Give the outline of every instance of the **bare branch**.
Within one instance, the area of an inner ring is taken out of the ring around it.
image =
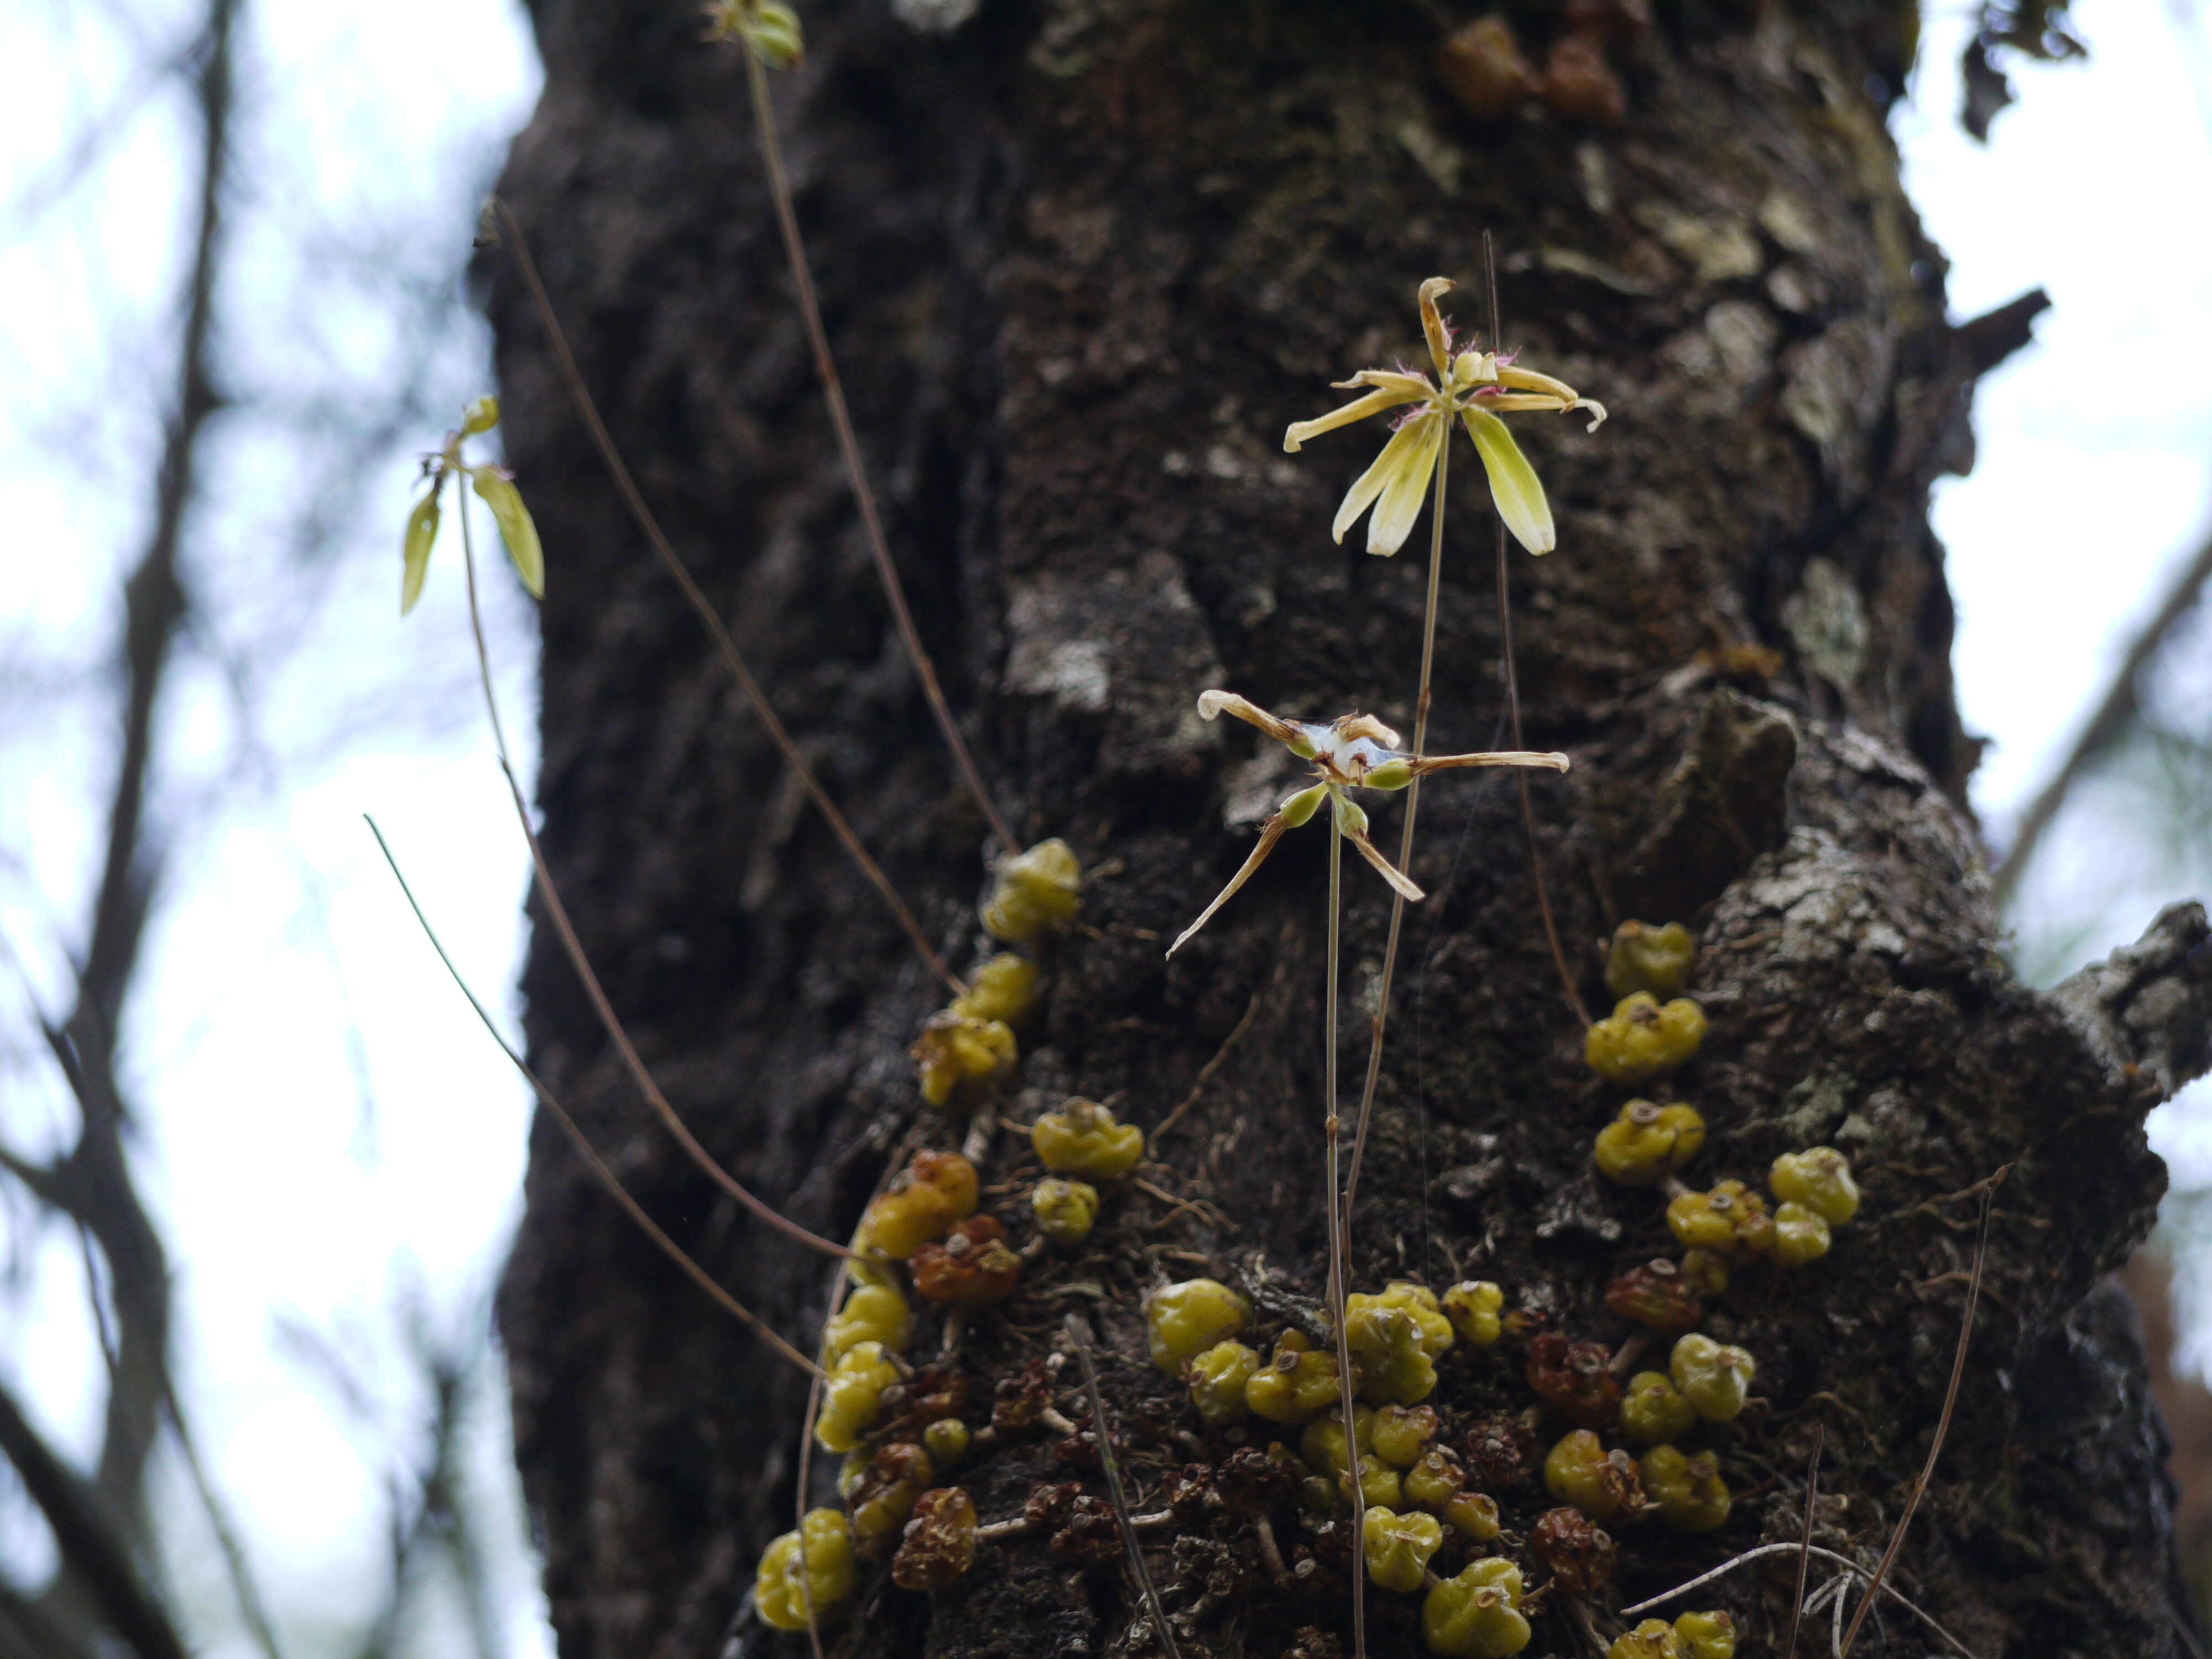
[[[267,1659],[284,1659],[240,1535],[199,1455],[197,1443],[176,1393],[172,1377],[164,1372],[164,1401],[177,1443],[183,1455],[194,1490],[217,1542],[243,1622]]]
[[[145,832],[144,817],[158,701],[187,600],[178,569],[184,527],[198,486],[198,447],[207,420],[218,408],[209,357],[228,161],[228,129],[232,111],[231,50],[236,0],[209,0],[198,52],[196,99],[203,137],[195,238],[180,335],[179,381],[155,482],[152,532],[125,590],[123,747],[109,811],[105,856],[73,1012],[50,1041],[74,1088],[82,1118],[78,1144],[64,1162],[77,1189],[70,1212],[93,1231],[107,1261],[118,1330],[97,1482],[103,1495],[135,1532],[141,1522],[144,1469],[157,1433],[167,1377],[169,1306],[166,1252],[138,1198],[123,1149],[122,1131],[127,1115],[113,1067],[116,1035],[136,968],[160,860]]]
[[[2212,580],[2212,536],[2203,544],[2177,574],[2160,605],[2128,647],[2104,695],[2067,756],[2022,815],[2010,845],[1993,873],[1994,900],[2001,911],[2007,905],[2040,842],[2081,777],[2117,744],[2142,716],[2141,679],[2179,624],[2195,611],[2208,580]]]
[[[143,1659],[185,1659],[185,1650],[161,1605],[137,1570],[127,1540],[92,1488],[46,1444],[5,1388],[0,1388],[0,1453],[15,1467],[29,1496],[46,1518],[65,1565],[87,1591],[110,1627]]]

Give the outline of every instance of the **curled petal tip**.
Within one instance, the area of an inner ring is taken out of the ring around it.
[[[1450,290],[1455,285],[1451,279],[1439,276],[1424,280],[1419,289],[1419,298],[1421,301],[1432,303],[1436,298]]]
[[[1607,412],[1604,405],[1596,400],[1579,399],[1575,407],[1592,411],[1593,415],[1586,428],[1586,431],[1594,432],[1607,419]]]
[[[1207,690],[1201,692],[1197,702],[1198,710],[1202,719],[1210,721],[1216,719],[1234,695],[1221,690]]]

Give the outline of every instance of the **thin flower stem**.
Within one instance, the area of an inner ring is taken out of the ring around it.
[[[652,1220],[592,1146],[574,1118],[501,1032],[487,1010],[459,971],[422,909],[375,820],[368,818],[368,826],[418,922],[448,973],[500,1048],[561,1125],[589,1169],[641,1229],[720,1306],[755,1331],[780,1354],[821,1382],[821,1369],[723,1289],[704,1269]]]
[[[758,53],[749,50],[743,52],[767,176],[799,304],[842,454],[853,488],[872,557],[902,641],[913,661],[927,700],[968,790],[1009,857],[1022,848],[988,791],[941,690],[931,659],[924,648],[888,548],[820,313],[797,221],[793,194],[781,151],[765,67]]]
[[[1819,1464],[1825,1443],[1826,1424],[1816,1424],[1813,1449],[1808,1459],[1802,1532],[1802,1541],[1790,1622],[1783,1659],[1796,1659],[1811,1557],[1811,1542],[1816,1511]]]
[[[470,618],[482,684],[501,766],[521,831],[529,848],[536,884],[559,938],[603,1024],[645,1098],[686,1153],[732,1198],[769,1224],[804,1245],[841,1258],[851,1258],[854,1253],[817,1235],[778,1212],[732,1176],[698,1142],[657,1085],[623,1027],[589,961],[554,883],[511,762],[489,664],[489,655],[478,606],[465,488],[457,491]]]
[[[2008,1164],[1997,1170],[1983,1193],[1976,1249],[1954,1363],[1942,1408],[1933,1434],[1928,1457],[1908,1496],[1901,1515],[1842,1640],[1838,1659],[1846,1659],[1898,1556],[1918,1504],[1928,1490],[1954,1415],[1968,1357],[1984,1272],[1995,1194],[2014,1167]]]
[[[1589,1010],[1577,988],[1559,939],[1545,880],[1530,792],[1524,772],[1517,779],[1521,812],[1534,883],[1546,937],[1567,1002],[1579,1022],[1587,1029],[1592,1023]],[[1517,750],[1525,748],[1510,617],[1506,528],[1502,516],[1498,520],[1496,552],[1498,599],[1502,653],[1512,746]],[[1502,331],[1493,243],[1490,232],[1484,231],[1484,252],[1488,290],[1492,351],[1502,349]]]
[[[1870,1579],[1869,1571],[1850,1558],[1826,1547],[1784,1540],[1756,1547],[1674,1588],[1619,1611],[1620,1618],[1630,1619],[1688,1594],[1753,1562],[1784,1553],[1798,1553],[1809,1548],[1810,1554],[1842,1570],[1838,1577],[1814,1593],[1804,1610],[1813,1612],[1834,1587],[1854,1577]],[[1963,1659],[1976,1659],[1975,1654],[1929,1614],[1886,1582],[1878,1588],[1936,1632]]]
[[[1363,1583],[1364,1506],[1356,1440],[1352,1372],[1346,1322],[1348,1229],[1339,1205],[1340,1121],[1338,1110],[1338,1027],[1342,835],[1334,800],[1322,809],[1329,814],[1329,838],[1324,1041],[1325,1138],[1325,1223],[1328,1243],[1328,1298],[1336,1340],[1340,1419],[1344,1431],[1353,1510],[1352,1584],[1355,1659],[1366,1659]]]
[[[1070,1311],[1062,1324],[1079,1357],[1090,1405],[1093,1440],[1130,1569],[1143,1595],[1156,1642],[1170,1659],[1181,1657],[1158,1591],[1146,1564],[1121,1480],[1088,1329],[1083,1315]]]
[[[957,996],[968,988],[944,961],[888,878],[866,851],[776,714],[717,612],[672,545],[642,496],[592,398],[511,207],[495,197],[490,204],[506,246],[515,260],[550,343],[560,375],[633,519],[707,630],[720,659],[767,732],[852,861],[882,897],[925,965]]]
[[[1343,1203],[1344,1228],[1348,1234],[1378,1084],[1395,971],[1407,901],[1401,894],[1395,896],[1385,950],[1376,1008],[1371,1022],[1370,1047]],[[1431,676],[1439,598],[1447,484],[1451,447],[1449,432],[1437,456],[1432,507],[1432,530],[1413,753],[1425,754],[1425,731],[1431,698]],[[1418,772],[1407,787],[1397,868],[1409,877],[1421,780]]]

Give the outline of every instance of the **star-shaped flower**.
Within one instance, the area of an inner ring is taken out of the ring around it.
[[[1553,523],[1542,486],[1499,414],[1516,410],[1593,410],[1592,431],[1607,417],[1604,407],[1552,377],[1512,366],[1492,353],[1455,349],[1451,330],[1437,308],[1436,299],[1453,286],[1448,279],[1435,276],[1421,283],[1418,301],[1437,379],[1403,368],[1361,370],[1339,389],[1372,388],[1358,398],[1317,419],[1293,423],[1286,430],[1285,450],[1296,453],[1306,439],[1394,408],[1413,405],[1395,421],[1394,433],[1372,465],[1351,485],[1332,526],[1336,541],[1372,505],[1367,546],[1370,554],[1392,555],[1403,544],[1418,517],[1451,421],[1458,417],[1480,453],[1500,515],[1518,540],[1534,554],[1547,552],[1557,544]]]
[[[1314,764],[1311,775],[1318,781],[1287,798],[1263,825],[1258,843],[1230,883],[1169,948],[1170,957],[1200,930],[1263,863],[1284,833],[1309,821],[1327,801],[1337,828],[1395,890],[1411,901],[1424,897],[1422,890],[1383,856],[1369,839],[1367,814],[1346,792],[1358,787],[1395,792],[1433,772],[1465,768],[1515,766],[1566,770],[1570,762],[1565,754],[1511,751],[1423,757],[1399,751],[1400,735],[1371,715],[1353,714],[1322,725],[1285,720],[1235,693],[1209,689],[1197,701],[1200,717],[1211,721],[1224,711],[1251,724]]]

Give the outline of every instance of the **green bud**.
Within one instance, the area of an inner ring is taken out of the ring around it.
[[[427,571],[427,566],[438,531],[441,515],[439,499],[443,486],[441,480],[410,511],[404,539],[402,616],[408,615],[419,599]]]
[[[938,1471],[949,1470],[964,1459],[972,1440],[972,1433],[964,1422],[957,1418],[945,1418],[929,1423],[923,1431],[922,1443]]]
[[[481,435],[496,425],[499,418],[499,405],[495,397],[486,395],[475,399],[465,406],[461,430],[464,436]]]
[[[802,60],[804,53],[803,34],[799,19],[790,8],[774,0],[761,0],[753,9],[753,17],[743,31],[748,45],[772,68],[787,71]]]
[[[497,522],[503,540],[523,584],[534,599],[544,599],[544,573],[542,549],[537,529],[513,482],[495,467],[483,466],[470,469],[474,492],[487,504]]]
[[[1328,793],[1326,785],[1316,784],[1291,796],[1282,803],[1279,813],[1286,829],[1300,828],[1312,817]]]
[[[1382,791],[1393,791],[1407,787],[1413,780],[1414,774],[1410,762],[1403,758],[1395,758],[1369,770],[1363,781],[1364,787]]]

